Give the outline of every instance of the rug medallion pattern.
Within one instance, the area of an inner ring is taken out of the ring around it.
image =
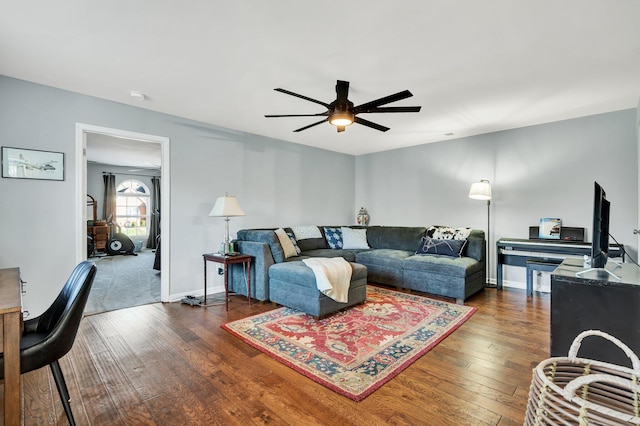
[[[356,401],[360,401],[394,377],[450,334],[463,323],[475,312],[475,308],[436,300],[421,296],[368,286],[366,302],[320,320],[293,309],[283,308],[229,323],[221,327],[277,360],[319,383]]]

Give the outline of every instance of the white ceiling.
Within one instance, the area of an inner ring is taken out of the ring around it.
[[[635,107],[640,96],[640,0],[488,0],[318,1],[280,0],[264,1],[72,0],[32,0],[28,1],[3,1],[0,17],[0,74],[260,135],[356,155]],[[421,113],[362,115],[367,119],[391,128],[386,134],[354,123],[340,134],[328,122],[296,134],[291,131],[318,120],[314,118],[264,118],[264,114],[319,113],[325,109],[319,105],[274,91],[278,87],[329,103],[335,99],[334,87],[337,79],[350,81],[350,98],[356,105],[407,89],[415,96],[387,106],[422,105]],[[144,92],[149,98],[140,102],[130,97],[130,90]]]
[[[102,134],[87,133],[87,162],[128,167],[131,167],[131,171],[159,172],[161,165],[161,147],[159,143],[154,143],[115,137]]]

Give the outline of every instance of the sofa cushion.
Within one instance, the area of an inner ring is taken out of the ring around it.
[[[482,262],[484,262],[485,258],[486,244],[484,231],[476,229],[473,229],[469,235],[467,240],[467,244],[462,252],[462,256],[470,257]]]
[[[403,266],[404,270],[422,271],[437,274],[463,278],[483,269],[484,265],[472,258],[466,257],[457,257],[433,255],[428,256],[420,255],[414,255],[403,259]]]
[[[343,245],[342,234],[341,228],[337,227],[323,227],[324,232],[328,247],[332,249],[342,249]]]
[[[322,238],[322,234],[317,226],[311,225],[306,226],[293,226],[290,228],[297,240]]]
[[[467,239],[462,240],[448,239],[442,240],[429,237],[422,237],[421,242],[415,254],[422,255],[442,255],[456,257],[460,257],[463,250],[467,242]]]
[[[342,257],[346,260],[351,262],[355,262],[356,254],[359,251],[357,250],[331,249],[326,248],[322,249],[317,249],[305,251],[301,251],[301,257],[325,257],[329,258],[334,257]]]
[[[369,249],[370,247],[367,241],[367,234],[366,229],[362,228],[360,229],[356,229],[348,227],[341,227],[343,243],[342,249]]]
[[[290,228],[295,236],[298,245],[302,252],[309,250],[327,248],[327,244],[323,235],[318,226],[294,226]]]
[[[409,251],[414,253],[426,231],[426,227],[406,227],[384,226],[367,227],[367,237],[369,245],[374,249],[393,249]]]
[[[294,261],[272,266],[269,270],[269,278],[275,279],[304,287],[308,287],[317,292],[317,288],[313,271],[301,261]],[[367,270],[365,266],[351,262],[352,270],[351,281],[353,282],[367,277]]]
[[[410,256],[414,255],[413,251],[398,250],[392,249],[376,249],[374,250],[364,251],[356,254],[356,262],[366,265],[374,265],[392,268],[400,269],[402,268],[403,260]]]

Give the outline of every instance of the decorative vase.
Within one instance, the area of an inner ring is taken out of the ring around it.
[[[367,226],[369,223],[369,215],[366,208],[362,207],[359,211],[356,220],[357,218],[357,224],[363,226]]]

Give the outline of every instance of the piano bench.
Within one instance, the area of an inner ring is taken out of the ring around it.
[[[533,294],[533,271],[536,270],[537,271],[552,272],[562,263],[563,259],[549,259],[531,258],[526,260],[526,295],[529,296]]]

